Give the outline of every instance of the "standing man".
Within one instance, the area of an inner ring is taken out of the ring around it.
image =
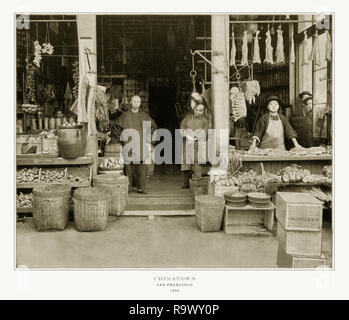
[[[146,134],[151,136],[151,135],[157,128],[155,121],[151,118],[147,112],[140,110],[141,100],[139,96],[136,95],[131,98],[131,109],[125,112],[116,120],[116,124],[112,126],[112,135],[114,139],[119,139],[121,130],[133,129],[137,131],[139,136],[139,145],[137,142],[134,149],[129,150],[128,157],[130,158],[134,155],[137,160],[133,160],[129,163],[125,163],[126,174],[129,180],[129,192],[132,192],[132,182],[135,177],[137,184],[137,189],[138,193],[146,194],[146,182],[147,168],[145,163],[144,163],[146,155],[143,154],[143,127],[146,128],[145,124],[146,120],[151,122],[150,132],[144,132]],[[132,140],[130,136],[128,141],[121,141],[124,145]],[[151,143],[151,141],[146,141],[147,145]]]

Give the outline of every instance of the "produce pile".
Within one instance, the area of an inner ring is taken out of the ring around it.
[[[332,147],[330,146],[325,147],[321,146],[320,147],[302,148],[294,148],[290,150],[290,153],[296,155],[315,155],[332,154]]]
[[[65,169],[61,169],[55,168],[57,169],[42,169],[41,173],[40,182],[49,183],[60,183],[65,182],[65,177],[66,171]]]
[[[247,114],[247,110],[245,98],[244,94],[236,87],[232,87],[230,90],[230,95],[231,107],[230,114],[233,121],[235,122],[241,118],[245,118]]]
[[[122,159],[112,158],[106,158],[108,159],[104,159],[103,163],[101,163],[99,167],[102,168],[118,168],[122,169],[123,167],[123,161]]]
[[[19,183],[37,183],[39,180],[39,169],[37,168],[24,168],[16,171],[16,182]]]
[[[302,182],[302,181],[306,176],[310,175],[310,171],[305,169],[298,165],[294,164],[285,168],[284,168],[278,172],[278,175],[282,177],[282,181],[287,183],[290,182]]]
[[[33,194],[31,193],[27,194],[23,194],[21,191],[19,195],[16,195],[16,207],[19,208],[31,208],[32,206]]]
[[[332,179],[332,166],[324,166],[323,169],[323,174],[324,176],[329,178]]]
[[[302,156],[331,155],[332,153],[332,149],[331,145],[326,147],[322,147],[302,148],[294,148],[289,151],[285,150],[271,149],[261,149],[257,147],[254,148],[247,151],[243,150],[237,150],[243,154],[255,155],[266,156]]]
[[[213,183],[218,186],[237,186],[239,182],[238,181],[236,178],[237,177],[232,177],[228,175],[216,175],[214,178]]]
[[[78,122],[74,122],[74,121],[70,123],[66,121],[67,122],[62,123],[62,126],[69,127],[73,127],[81,124]]]

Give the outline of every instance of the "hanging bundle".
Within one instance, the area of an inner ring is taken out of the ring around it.
[[[235,39],[234,32],[232,32],[232,46],[231,51],[230,66],[236,66],[236,50]]]
[[[264,63],[271,64],[273,64],[273,48],[271,42],[271,37],[269,29],[268,30],[266,33],[266,54],[265,58]]]
[[[290,55],[290,63],[294,64],[295,62],[295,53],[294,40],[293,35],[292,33],[291,40]]]
[[[250,80],[252,81],[247,81],[244,83],[243,90],[245,98],[246,101],[250,104],[255,103],[255,97],[260,95],[260,86],[258,81],[256,80]]]
[[[235,122],[242,118],[246,117],[247,113],[245,98],[243,93],[240,89],[236,87],[232,87],[230,91],[231,110],[230,111],[231,117],[234,122]]]
[[[309,60],[313,60],[315,65],[320,66],[321,64],[320,51],[319,42],[319,38],[317,30],[314,36],[314,41],[311,53],[310,52]]]
[[[307,65],[308,63],[309,54],[308,53],[308,43],[307,39],[308,41],[307,33],[308,32],[304,31],[303,49],[303,60],[302,65]]]
[[[244,33],[243,37],[242,50],[242,55],[241,66],[245,66],[248,65],[248,39],[247,30],[245,30]]]
[[[284,64],[285,62],[284,50],[283,37],[283,31],[280,26],[278,30],[277,31],[277,39],[276,56],[276,63],[279,64]]]
[[[254,39],[254,48],[253,59],[253,63],[261,63],[260,52],[259,43],[258,38],[259,40],[259,35],[260,31],[258,29],[256,32],[256,35]]]
[[[326,32],[325,30],[327,38],[326,49],[326,59],[327,61],[331,61],[332,57],[332,47],[331,38],[329,33],[327,29]]]

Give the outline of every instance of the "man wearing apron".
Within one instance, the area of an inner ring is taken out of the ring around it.
[[[252,138],[252,143],[250,149],[251,150],[255,149],[257,142],[260,143],[260,149],[274,149],[285,150],[285,138],[291,140],[296,148],[301,148],[297,141],[295,132],[291,126],[287,118],[281,114],[278,113],[281,103],[280,99],[275,96],[270,96],[267,101],[267,105],[268,113],[264,115],[258,120],[254,135]]]

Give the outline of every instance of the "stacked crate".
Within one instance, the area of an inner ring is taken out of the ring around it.
[[[310,193],[278,192],[276,196],[276,215],[278,222],[277,226],[278,254],[277,263],[279,267],[288,268],[314,268],[326,266],[326,259],[322,254],[322,214],[323,206],[322,202],[314,198]]]

